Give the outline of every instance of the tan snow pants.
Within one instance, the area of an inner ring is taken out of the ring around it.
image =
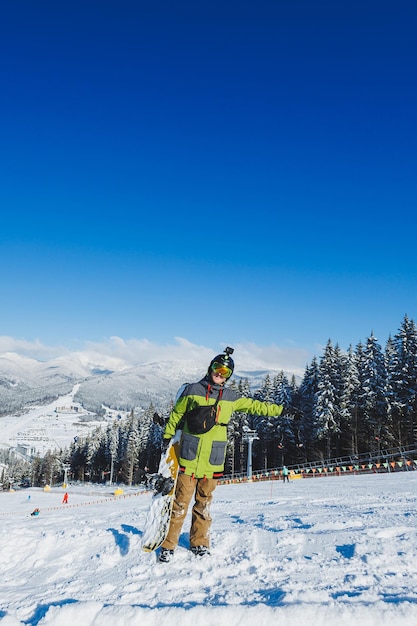
[[[177,546],[180,534],[193,494],[195,494],[195,500],[192,511],[192,520],[190,532],[190,547],[203,546],[210,547],[209,532],[212,520],[209,510],[213,495],[215,489],[218,481],[214,479],[201,478],[197,479],[187,475],[180,473],[177,480],[175,496],[169,530],[166,538],[161,547],[173,550]]]

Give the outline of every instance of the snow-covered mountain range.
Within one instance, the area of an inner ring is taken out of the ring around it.
[[[90,411],[99,411],[103,405],[120,410],[129,410],[135,407],[147,408],[151,402],[158,408],[162,408],[174,398],[177,390],[184,382],[191,382],[204,375],[207,364],[194,361],[172,361],[141,363],[134,365],[126,364],[121,362],[108,364],[86,362],[74,354],[44,362],[14,353],[6,353],[0,356],[0,416],[18,412],[29,405],[46,403],[68,393],[78,384],[78,390],[74,399]],[[268,372],[273,376],[278,372],[271,370],[258,370],[254,371],[235,371],[235,379],[247,378],[253,388],[259,386]]]
[[[69,444],[76,435],[85,434],[99,423],[104,424],[119,414],[123,415],[132,410],[147,409],[152,402],[156,410],[166,410],[183,383],[195,381],[205,374],[207,364],[203,361],[170,361],[143,363],[132,365],[121,361],[91,362],[74,354],[45,362],[10,352],[0,356],[0,446],[19,447],[42,454],[47,450]],[[234,379],[247,378],[254,391],[260,385],[268,372],[272,377],[279,372],[273,370],[235,371]]]

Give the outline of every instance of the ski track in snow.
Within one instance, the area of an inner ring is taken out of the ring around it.
[[[33,489],[0,494],[1,569],[0,594],[0,622],[5,626],[78,623],[82,626],[130,625],[140,623],[158,626],[181,620],[182,625],[204,626],[225,623],[233,625],[284,623],[288,626],[319,626],[338,620],[338,626],[356,623],[379,626],[400,620],[402,624],[416,624],[417,614],[417,518],[416,503],[417,471],[385,475],[351,476],[295,480],[287,484],[276,482],[218,486],[212,507],[211,557],[197,558],[188,551],[189,515],[173,560],[167,564],[157,563],[156,554],[146,554],[140,548],[143,526],[151,496],[134,490],[124,492],[126,497],[115,498],[108,487],[69,487],[69,505],[61,505],[63,488],[56,488],[49,492]],[[29,516],[36,505],[42,510],[38,517]]]

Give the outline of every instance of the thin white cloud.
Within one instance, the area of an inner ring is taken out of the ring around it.
[[[294,347],[281,347],[274,344],[262,346],[252,343],[242,343],[235,346],[235,361],[236,365],[239,370],[246,370],[267,369],[288,371],[300,375],[304,374],[305,367],[313,356],[305,349]]]
[[[221,353],[226,344],[216,348],[198,345],[194,344],[182,337],[176,337],[173,343],[161,345],[153,343],[146,339],[124,339],[117,336],[113,336],[100,342],[87,341],[79,350],[73,351],[61,346],[46,346],[38,340],[32,342],[25,340],[2,336],[0,340],[0,356],[5,353],[13,352],[43,361],[61,357],[73,356],[80,360],[84,365],[93,365],[112,369],[121,370],[136,364],[148,363],[162,361],[192,361],[204,368],[216,354]],[[295,347],[281,347],[274,344],[266,346],[260,346],[253,343],[241,343],[233,346],[235,351],[233,356],[237,371],[247,371],[271,369],[276,370],[282,370],[302,375],[312,356],[307,350]]]
[[[30,341],[23,339],[18,339],[7,336],[0,336],[0,356],[9,353],[13,353],[43,361],[50,360],[70,353],[68,349],[62,346],[47,346],[37,339],[34,341]]]
[[[153,343],[146,339],[131,339],[127,340],[114,336],[101,342],[86,342],[85,346],[78,354],[81,360],[86,360],[90,362],[96,361],[104,356],[117,362],[123,363],[127,366],[137,364],[158,362],[159,361],[174,361],[181,360],[194,361],[198,363],[207,361],[207,359],[211,359],[212,351],[208,348],[201,346],[194,345],[187,340],[182,338],[175,338],[175,343],[171,344],[161,345]]]

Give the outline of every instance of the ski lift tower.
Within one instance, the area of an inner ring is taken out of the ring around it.
[[[70,465],[64,465],[63,463],[62,467],[64,474],[63,483],[64,489],[67,485],[68,481],[68,472],[70,471],[71,467]]]
[[[243,441],[247,442],[248,444],[247,470],[247,477],[248,481],[252,481],[252,447],[253,441],[259,439],[255,430],[251,430],[247,428],[243,435]]]

